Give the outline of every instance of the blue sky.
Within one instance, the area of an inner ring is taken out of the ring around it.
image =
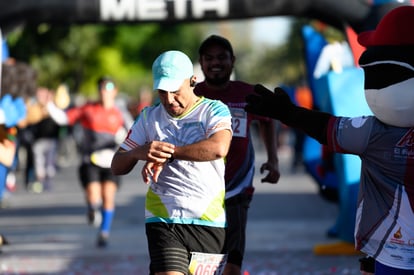
[[[275,17],[267,17],[255,19],[253,21],[253,29],[254,31],[251,38],[257,41],[269,44],[279,44],[284,41],[286,37],[289,32],[289,17],[277,16]]]

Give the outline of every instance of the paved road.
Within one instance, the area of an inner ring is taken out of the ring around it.
[[[53,188],[50,192],[38,194],[27,193],[20,184],[10,199],[10,208],[0,210],[0,231],[7,236],[11,244],[2,248],[3,252],[0,256],[0,274],[83,274],[87,275],[92,274],[148,274],[148,259],[143,217],[145,185],[140,181],[139,168],[124,178],[122,187],[117,196],[118,206],[114,222],[109,246],[105,249],[95,248],[96,229],[88,226],[86,220],[83,196],[77,180],[76,168],[71,166],[61,170],[55,180]],[[260,174],[256,181],[256,194],[252,203],[248,225],[248,238],[245,264],[242,269],[251,275],[340,274],[359,274],[357,256],[315,256],[311,251],[315,244],[334,242],[325,238],[325,232],[335,219],[337,210],[336,205],[325,201],[317,194],[316,186],[308,176],[302,173],[292,175],[288,173],[289,150],[282,150],[281,157],[282,177],[278,185],[260,184]],[[259,154],[258,163],[263,156]]]

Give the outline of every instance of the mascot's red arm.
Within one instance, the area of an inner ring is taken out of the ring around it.
[[[328,125],[335,117],[327,113],[311,110],[294,105],[291,101],[289,96],[282,88],[278,87],[273,92],[258,83],[254,88],[256,95],[250,95],[246,97],[247,104],[245,108],[247,112],[253,113],[258,115],[265,116],[280,120],[283,123],[289,126],[303,130],[307,134],[315,139],[322,144],[327,144],[327,137]]]

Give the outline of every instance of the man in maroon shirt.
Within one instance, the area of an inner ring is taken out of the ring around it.
[[[245,238],[248,208],[254,192],[253,181],[254,176],[255,160],[254,150],[250,134],[250,124],[256,119],[259,123],[260,135],[264,142],[267,154],[267,161],[260,168],[261,173],[268,169],[269,173],[262,179],[262,182],[277,183],[280,176],[278,164],[275,124],[272,119],[267,118],[247,113],[244,110],[246,96],[253,93],[253,86],[244,82],[230,80],[234,64],[235,58],[231,44],[227,39],[213,34],[203,42],[199,49],[199,62],[205,78],[203,82],[197,84],[194,92],[198,95],[220,100],[229,107],[232,114],[232,120],[233,136],[230,148],[226,158],[226,170],[225,174],[226,190],[226,204],[227,222],[226,247],[228,251],[228,259],[224,274],[240,275],[245,247]]]

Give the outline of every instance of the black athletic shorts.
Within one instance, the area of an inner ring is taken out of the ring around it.
[[[196,225],[180,224],[170,224],[159,222],[154,223],[146,223],[146,232],[150,257],[151,261],[150,266],[150,275],[155,274],[156,272],[177,271],[187,275],[191,252],[213,253],[218,254],[225,253],[224,249],[225,229],[223,228]]]
[[[120,182],[120,177],[118,176],[113,175],[113,174],[110,168],[102,168],[92,164],[82,164],[79,168],[79,172],[80,182],[83,188],[87,188],[86,187],[90,182],[94,182],[99,181],[97,182],[111,181],[115,182],[118,186],[119,188]]]
[[[226,211],[227,226],[226,231],[226,238],[225,247],[228,252],[227,262],[241,267],[245,251],[246,237],[246,227],[248,215],[248,211],[253,194],[253,188],[252,188],[242,193],[230,198],[225,201]]]

